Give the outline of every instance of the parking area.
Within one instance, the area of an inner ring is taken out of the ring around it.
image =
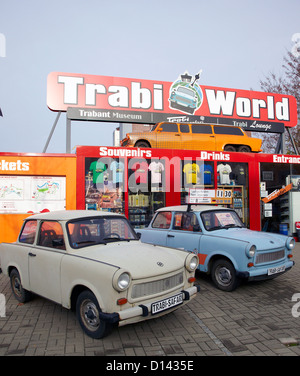
[[[296,248],[293,253],[296,265],[289,271],[273,280],[243,284],[236,290],[230,293],[223,292],[215,288],[207,276],[197,275],[197,279],[202,289],[196,298],[187,305],[163,317],[115,329],[109,336],[101,340],[95,340],[86,336],[82,331],[76,319],[75,314],[48,300],[35,296],[33,300],[25,304],[19,304],[12,295],[9,278],[0,273],[0,297],[5,298],[5,309],[0,311],[0,356],[20,355],[29,356],[37,355],[42,356],[62,355],[135,356],[243,356],[253,355],[268,356],[280,356],[300,355],[300,292],[300,243],[296,243]],[[299,294],[299,299],[293,294]]]

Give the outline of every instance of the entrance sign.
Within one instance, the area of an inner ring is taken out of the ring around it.
[[[66,111],[68,119],[77,120],[87,120],[111,122],[124,122],[153,124],[164,121],[224,124],[239,126],[245,130],[282,133],[285,127],[293,127],[297,125],[297,110],[296,99],[292,96],[280,94],[205,86],[195,82],[200,78],[199,74],[192,76],[186,73],[173,82],[166,82],[149,80],[78,74],[53,72],[48,75],[47,90],[47,104],[51,111]]]

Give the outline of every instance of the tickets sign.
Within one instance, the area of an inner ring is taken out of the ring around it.
[[[95,120],[109,122],[123,122],[152,124],[162,121],[211,123],[228,124],[242,127],[247,130],[271,132],[283,132],[284,126],[293,127],[297,125],[297,109],[296,100],[293,96],[271,93],[206,86],[198,84],[199,75],[192,76],[186,73],[173,82],[166,82],[149,80],[67,73],[53,72],[48,75],[47,88],[47,105],[53,111],[67,111],[68,118],[79,120]]]

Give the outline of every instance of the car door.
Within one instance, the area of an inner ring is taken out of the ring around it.
[[[205,150],[209,150],[214,151],[216,147],[216,142],[214,133],[213,133],[211,125],[197,124],[192,124],[191,127],[193,142],[193,149]]]
[[[62,259],[66,253],[62,238],[63,234],[61,226],[57,221],[43,221],[40,226],[36,246],[31,248],[28,255],[29,259],[29,274],[30,290],[37,294],[47,298],[58,303],[61,303],[61,282],[60,267]]]
[[[182,142],[181,133],[179,132],[178,125],[177,123],[161,123],[156,130],[156,138],[157,142],[156,147],[159,148],[181,149],[182,147]]]
[[[168,231],[167,238],[167,243],[166,245],[170,247],[183,249],[197,253],[200,251],[199,244],[200,246],[200,240],[202,235],[196,215],[192,212],[175,212],[174,214],[172,228]]]
[[[142,242],[165,246],[167,245],[167,238],[168,232],[170,228],[172,220],[172,211],[160,211],[162,212],[157,212],[155,216],[147,229],[143,230],[141,233],[141,238]]]

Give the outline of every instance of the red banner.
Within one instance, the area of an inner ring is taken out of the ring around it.
[[[159,121],[200,122],[214,122],[210,119],[218,119],[218,123],[232,124],[253,130],[259,130],[268,131],[275,124],[293,127],[297,125],[297,108],[296,99],[292,96],[280,94],[206,86],[198,84],[199,75],[192,76],[186,73],[173,82],[167,82],[115,77],[53,72],[48,75],[47,90],[47,105],[53,111],[67,111],[71,108],[73,117],[79,119],[109,121],[119,122],[123,121],[145,123],[153,123]]]

